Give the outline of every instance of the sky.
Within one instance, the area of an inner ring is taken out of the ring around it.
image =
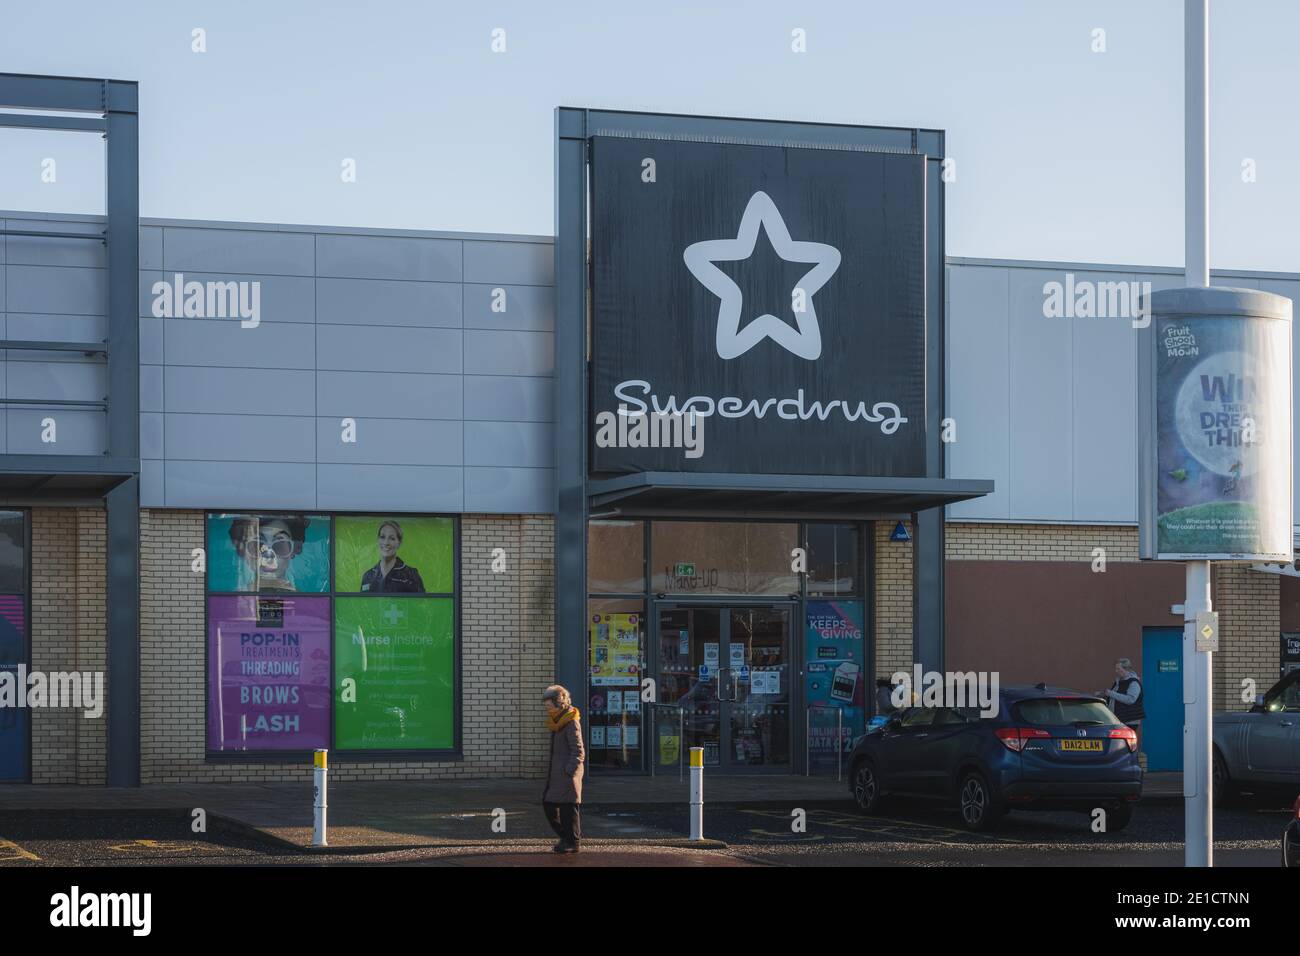
[[[944,129],[955,175],[946,192],[947,255],[1178,266],[1183,265],[1182,4],[1179,0],[1106,2],[928,0],[924,3],[823,0],[553,0],[433,2],[70,0],[45,4],[0,0],[0,70],[127,79],[141,84],[141,216],[552,235],[553,231],[553,110],[558,105]],[[1300,272],[1300,247],[1291,230],[1300,215],[1300,58],[1295,57],[1300,5],[1282,0],[1211,0],[1211,261],[1214,267]],[[103,145],[94,135],[0,130],[0,209],[98,213],[103,207]],[[355,160],[355,183],[340,176],[347,159]],[[207,52],[195,52],[194,30],[202,29]],[[795,30],[804,31],[806,51],[793,51]]]

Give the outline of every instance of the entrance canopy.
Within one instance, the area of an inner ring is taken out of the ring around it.
[[[727,514],[824,517],[881,514],[909,514],[993,493],[994,483],[989,480],[920,478],[873,478],[849,476],[774,475],[710,473],[644,472],[591,481],[587,485],[591,517],[694,511],[705,511],[715,515]]]

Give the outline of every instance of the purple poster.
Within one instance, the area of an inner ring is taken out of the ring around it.
[[[215,751],[306,750],[329,747],[331,613],[328,598],[291,596],[281,597],[228,596],[209,598],[209,643],[208,750]]]

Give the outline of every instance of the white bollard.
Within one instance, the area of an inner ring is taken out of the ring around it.
[[[315,751],[314,758],[314,821],[312,846],[322,847],[327,845],[327,750],[320,749]]]
[[[703,756],[704,751],[702,747],[691,747],[690,752],[690,840],[695,841],[703,840],[703,773],[704,769]]]

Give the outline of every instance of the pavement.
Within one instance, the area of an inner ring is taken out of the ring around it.
[[[520,835],[530,840],[550,838],[540,814],[541,779],[505,778],[400,782],[335,782],[328,789],[329,848],[312,848],[315,853],[352,854],[427,848],[500,846],[504,839]],[[143,817],[160,814],[191,818],[201,808],[208,826],[267,840],[298,850],[310,846],[312,831],[312,782],[309,768],[300,783],[152,785],[133,789],[66,785],[0,785],[0,816],[51,819],[110,814]],[[584,835],[586,844],[698,849],[725,848],[724,842],[691,843],[670,832],[650,836],[630,818],[635,810],[680,810],[685,819],[689,790],[676,776],[656,777],[596,773],[587,779],[584,791]],[[846,809],[851,803],[846,783],[823,777],[712,775],[705,778],[705,809],[775,810],[787,814],[793,809]],[[1181,773],[1150,773],[1145,776],[1143,802],[1156,804],[1182,801]]]

